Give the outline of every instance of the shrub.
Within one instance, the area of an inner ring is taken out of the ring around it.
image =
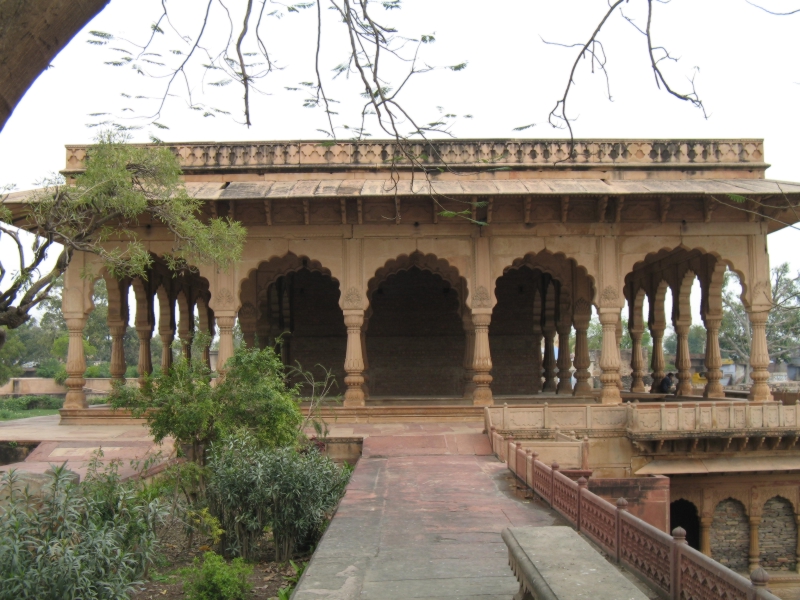
[[[257,542],[267,527],[273,531],[277,561],[286,561],[298,550],[305,550],[316,544],[344,492],[350,473],[349,467],[340,467],[313,447],[302,453],[290,448],[277,449],[259,448],[253,436],[247,433],[240,433],[214,445],[210,454],[208,465],[207,497],[212,512],[218,517],[225,532],[226,550],[252,559]]]
[[[20,490],[16,474],[12,471],[4,474],[0,480],[0,497],[8,497],[0,511],[0,600],[81,598],[86,599],[109,599],[128,598],[137,579],[145,574],[155,550],[155,526],[165,513],[158,500],[144,502],[139,499],[134,484],[121,484],[114,465],[101,469],[97,457],[91,462],[85,483],[78,485],[73,483],[69,473],[64,466],[56,467],[50,472],[51,480],[45,487],[41,498],[32,497]]]
[[[252,584],[247,580],[253,571],[252,567],[246,564],[242,558],[235,558],[229,566],[222,557],[211,551],[204,554],[202,564],[199,558],[195,558],[193,567],[182,570],[182,574],[185,578],[184,591],[188,600],[245,600],[252,591]]]
[[[94,365],[89,366],[84,373],[84,377],[89,378],[111,378],[110,367],[110,363],[106,362],[102,362]]]
[[[146,418],[152,435],[158,443],[168,436],[175,438],[178,444],[191,446],[193,460],[204,463],[206,449],[210,443],[240,428],[249,428],[260,446],[273,447],[296,443],[303,418],[299,409],[298,387],[287,387],[283,366],[272,348],[263,350],[238,348],[227,364],[225,378],[212,388],[210,371],[202,361],[177,360],[169,371],[147,378],[147,383],[141,390],[125,386],[116,387],[110,398],[113,407],[130,409],[133,416]]]
[[[36,373],[37,377],[48,378],[55,378],[64,367],[62,362],[55,358],[49,358],[44,360],[37,366]]]
[[[37,395],[35,396],[24,396],[0,399],[0,409],[5,409],[11,411],[21,411],[37,409],[60,409],[63,405],[64,399],[54,396]]]

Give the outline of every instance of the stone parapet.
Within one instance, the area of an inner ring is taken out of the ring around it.
[[[419,166],[467,168],[475,170],[489,170],[507,167],[555,168],[559,169],[598,166],[627,167],[704,167],[765,168],[763,140],[756,139],[694,140],[621,140],[609,139],[575,140],[570,159],[570,140],[517,140],[480,139],[476,140],[436,140],[411,142],[408,150]],[[184,171],[303,169],[326,168],[394,169],[409,170],[412,166],[394,140],[337,141],[214,142],[178,143],[167,146],[178,156]],[[67,145],[65,174],[75,174],[83,169],[88,145]]]

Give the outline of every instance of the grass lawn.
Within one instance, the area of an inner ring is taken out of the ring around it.
[[[14,411],[7,409],[0,409],[0,421],[6,421],[34,417],[54,415],[58,414],[58,409],[37,409]]]

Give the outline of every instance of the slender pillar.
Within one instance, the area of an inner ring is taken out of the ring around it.
[[[643,380],[644,372],[644,367],[642,353],[642,336],[644,331],[642,327],[629,328],[632,341],[632,353],[631,357],[632,379],[631,392],[642,393],[646,391]]]
[[[234,352],[233,335],[233,329],[236,317],[232,316],[217,316],[216,319],[220,334],[217,367],[217,372],[223,374],[225,370],[225,365],[228,359],[232,357]]]
[[[215,320],[214,311],[207,307],[207,327],[206,332],[208,336],[207,341],[203,347],[202,359],[207,368],[211,370],[210,348],[215,332]]]
[[[181,342],[181,351],[183,356],[187,361],[191,361],[191,349],[195,331],[194,316],[194,304],[181,292],[178,298],[179,315],[178,336]]]
[[[796,530],[796,572],[800,575],[800,514],[795,514]]]
[[[172,347],[175,337],[175,327],[173,322],[174,316],[169,316],[172,312],[168,306],[166,311],[161,306],[159,325],[159,335],[162,345],[162,355],[161,366],[162,372],[166,373],[173,366],[173,352]],[[167,314],[165,320],[165,311]]]
[[[125,378],[126,364],[124,350],[124,338],[127,327],[125,323],[116,323],[112,325],[108,325],[111,337],[111,353],[110,370],[112,385],[115,383],[124,384]]]
[[[749,519],[750,531],[749,558],[749,565],[748,570],[751,572],[760,567],[759,532],[759,528],[761,520],[761,517],[754,517],[752,515]]]
[[[63,408],[68,409],[77,409],[88,407],[83,389],[85,384],[84,374],[86,370],[86,365],[83,342],[83,332],[86,321],[85,317],[81,318],[65,318],[69,339],[66,369],[68,376],[66,380],[67,393]]]
[[[473,380],[475,384],[475,390],[473,396],[473,405],[480,406],[488,406],[493,405],[493,398],[490,385],[493,378],[490,374],[492,367],[489,340],[489,327],[491,320],[491,310],[485,312],[477,312],[473,311],[472,318],[475,330],[474,354],[472,366],[474,373]]]
[[[680,321],[675,324],[675,330],[677,335],[676,368],[678,372],[678,382],[676,390],[676,396],[686,396],[691,395],[693,391],[691,383],[691,359],[689,349],[688,338],[690,327],[685,321]]]
[[[534,296],[533,315],[533,351],[534,355],[532,368],[534,373],[533,384],[533,393],[538,395],[542,390],[542,381],[543,361],[542,350],[543,332],[542,328],[543,310],[541,295],[537,289]]]
[[[621,317],[619,318],[615,330],[616,342],[618,350],[621,346],[622,337],[623,333],[622,322]],[[623,384],[620,371],[617,374],[617,385],[620,391],[623,391]],[[620,361],[620,369],[621,371],[621,359]]]
[[[368,319],[365,315],[365,320],[364,324],[361,328],[360,337],[362,352],[362,361],[364,366],[362,374],[364,381],[361,387],[364,395],[365,399],[369,399],[369,362],[366,344],[366,331],[368,324]]]
[[[759,310],[750,310],[749,315],[752,336],[750,362],[752,370],[750,375],[753,382],[747,399],[754,401],[769,401],[773,398],[767,383],[769,376],[768,370],[769,358],[766,335],[766,324],[768,316],[768,310],[763,309]]]
[[[547,286],[544,303],[544,315],[542,323],[542,328],[545,342],[543,363],[544,377],[543,391],[552,393],[557,389],[555,380],[556,364],[554,346],[554,341],[556,333],[555,310],[555,287],[552,283]]]
[[[651,366],[653,382],[651,389],[651,393],[659,393],[658,386],[665,376],[665,362],[663,350],[663,338],[666,327],[651,326],[650,330],[653,345],[652,350]]]
[[[580,313],[576,311],[574,318],[574,325],[576,334],[575,352],[574,361],[576,384],[573,391],[573,395],[577,396],[591,393],[593,387],[588,383],[591,376],[589,369],[591,362],[589,353],[587,332],[591,318],[591,312],[582,312]]]
[[[700,551],[707,556],[711,557],[710,540],[710,531],[712,523],[712,517],[701,517],[700,522]]]
[[[465,308],[462,323],[465,335],[465,350],[463,366],[464,370],[464,393],[462,397],[472,399],[476,386],[473,380],[475,373],[472,367],[474,357],[475,343],[475,331],[471,316],[472,315],[466,314],[469,310]]]
[[[721,367],[722,363],[719,341],[719,331],[721,324],[721,314],[718,319],[707,316],[705,320],[706,331],[707,333],[705,359],[706,376],[707,382],[703,395],[705,398],[724,397],[724,389],[721,383],[722,375]]]
[[[559,351],[557,364],[558,366],[558,379],[557,394],[572,394],[571,373],[571,360],[569,344],[569,339],[571,331],[571,325],[568,317],[559,322],[557,330],[559,339]]]
[[[365,397],[362,387],[364,380],[363,376],[364,364],[363,360],[361,331],[364,321],[364,311],[359,309],[345,309],[344,314],[344,319],[347,330],[347,338],[346,355],[344,367],[346,374],[345,380],[346,389],[343,402],[344,406],[365,406]]]
[[[615,404],[621,401],[620,391],[618,386],[620,365],[619,346],[617,342],[616,329],[620,316],[619,309],[601,308],[599,312],[600,321],[602,326],[602,349],[600,363],[602,371],[601,379],[602,385],[601,402],[605,404]]]
[[[151,343],[153,327],[150,323],[136,326],[137,335],[139,340],[138,367],[139,376],[138,381],[140,386],[144,385],[146,376],[152,374]]]

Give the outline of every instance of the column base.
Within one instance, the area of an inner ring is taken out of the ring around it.
[[[481,387],[477,387],[474,392],[472,397],[474,406],[490,406],[494,405],[493,397],[491,389],[487,387],[483,388]]]
[[[622,400],[619,388],[615,385],[608,387],[603,387],[600,394],[600,404],[620,404]]]
[[[760,384],[753,384],[747,397],[749,401],[763,402],[772,401],[773,399],[769,386],[764,383]]]
[[[592,385],[589,384],[588,381],[578,381],[575,386],[572,392],[573,396],[586,395],[592,393],[593,389]]]
[[[363,391],[359,390],[347,390],[344,397],[343,402],[343,406],[348,407],[361,407],[365,406],[365,397]]]

